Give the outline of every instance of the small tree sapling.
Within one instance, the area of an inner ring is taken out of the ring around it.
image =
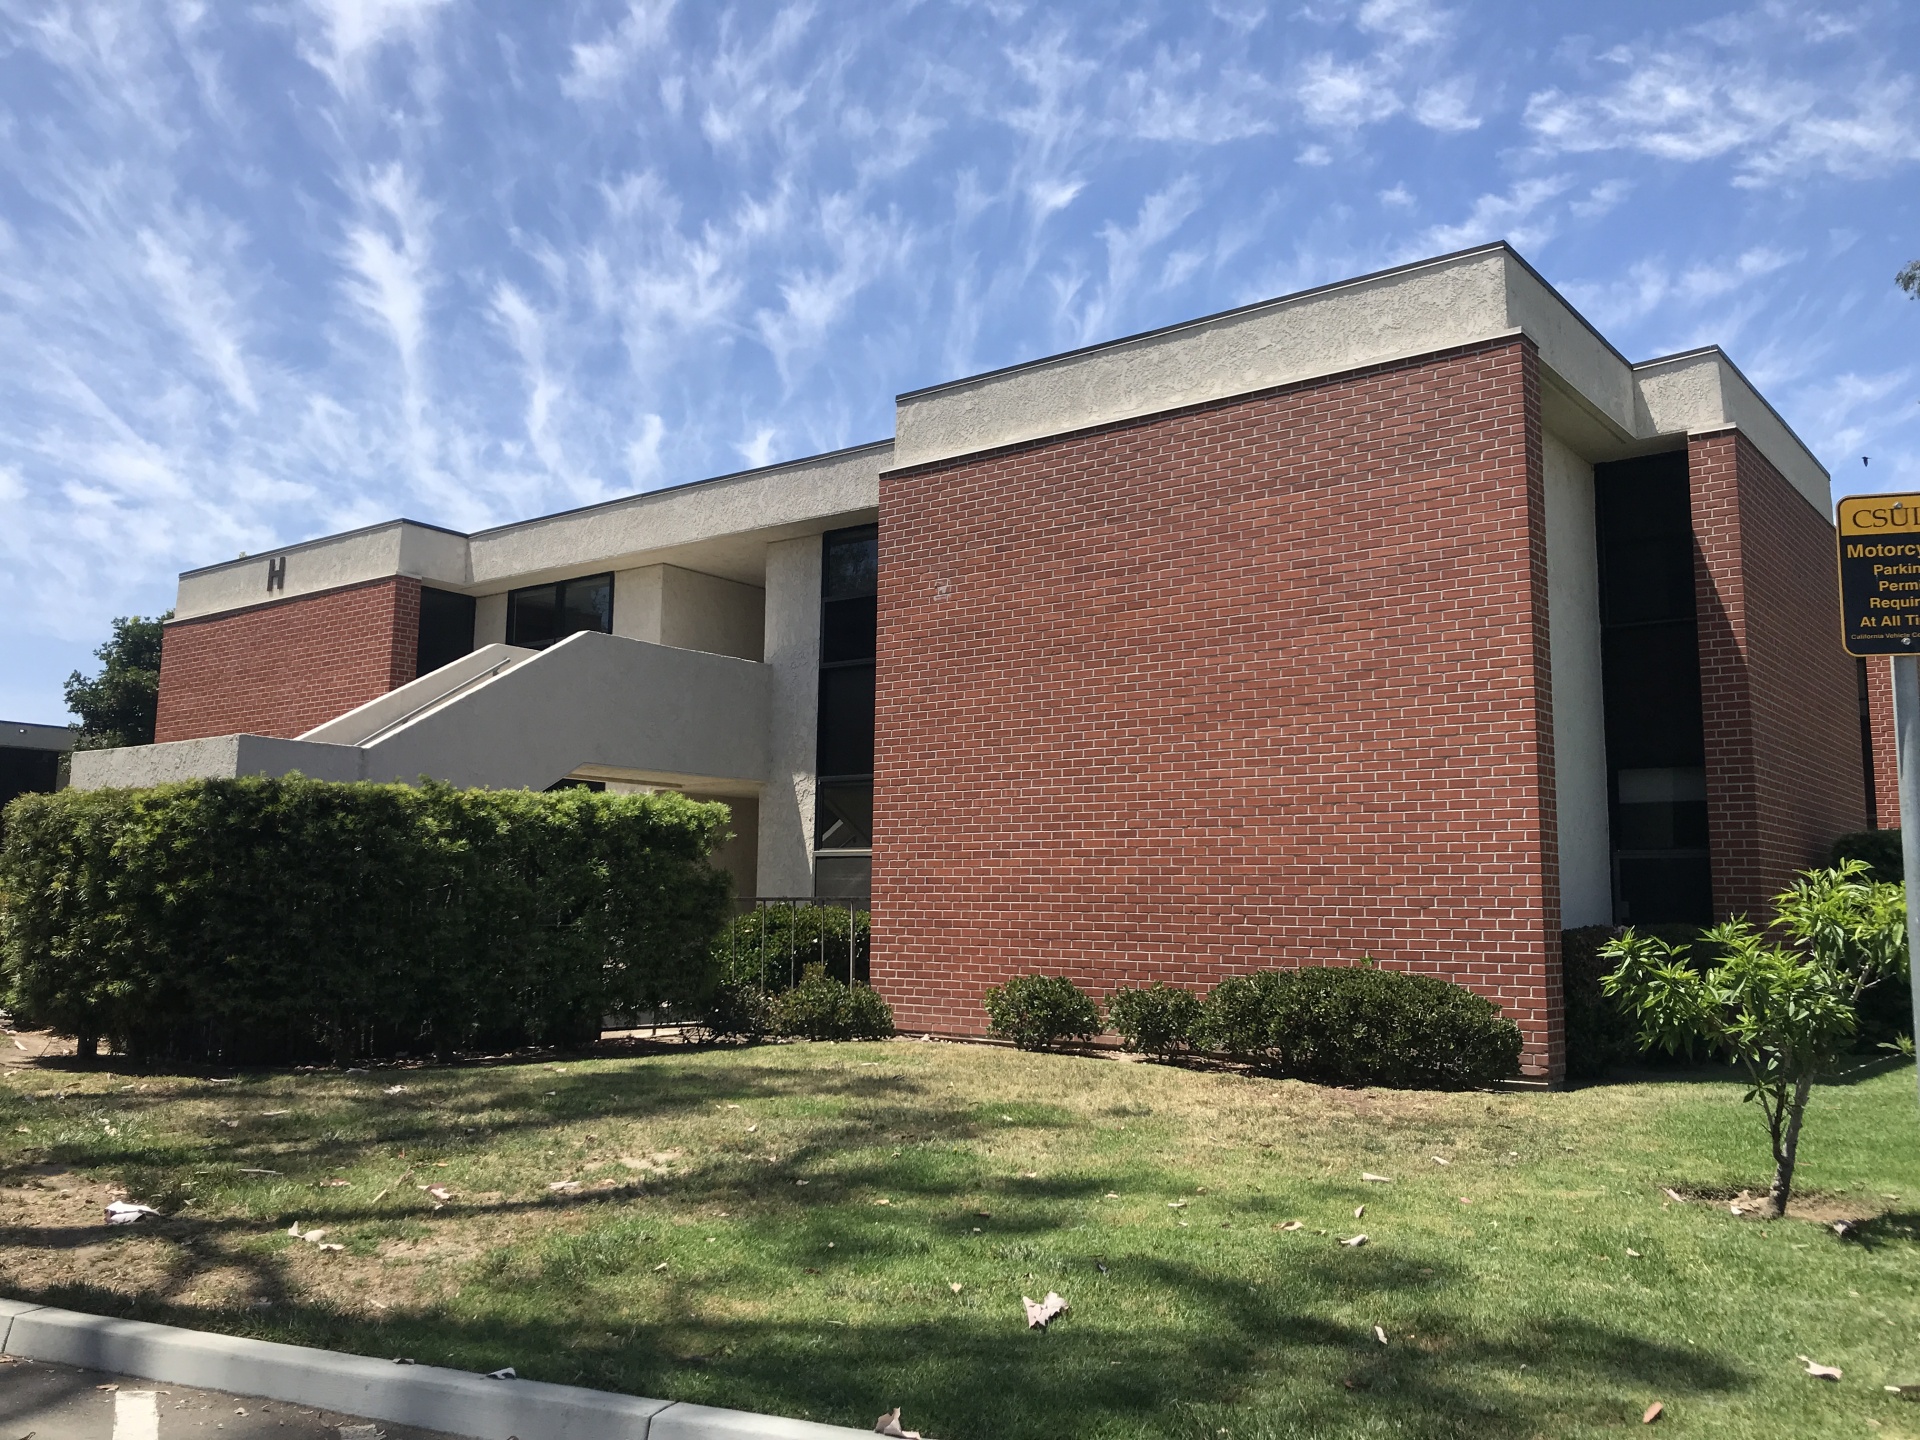
[[[1676,1052],[1703,1043],[1743,1067],[1749,1082],[1748,1101],[1758,1101],[1767,1122],[1776,1169],[1768,1195],[1772,1215],[1784,1215],[1791,1194],[1797,1150],[1811,1085],[1841,1057],[1856,1027],[1857,1001],[1866,988],[1904,971],[1908,960],[1903,887],[1873,881],[1865,864],[1850,859],[1829,870],[1808,870],[1774,900],[1775,916],[1765,931],[1740,916],[1704,932],[1700,941],[1715,958],[1704,966],[1693,962],[1687,948],[1628,930],[1600,952],[1619,964],[1602,982],[1605,993],[1621,1001],[1638,1023],[1642,1042]],[[1766,932],[1778,931],[1788,943],[1774,943]]]

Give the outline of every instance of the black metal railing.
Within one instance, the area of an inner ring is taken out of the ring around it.
[[[735,900],[737,914],[717,943],[724,972],[732,979],[754,978],[762,992],[788,989],[797,984],[806,966],[817,964],[830,976],[852,984],[870,981],[870,905],[864,898],[801,897],[755,897]]]

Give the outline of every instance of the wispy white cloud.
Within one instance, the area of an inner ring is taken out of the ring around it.
[[[1688,48],[1617,46],[1600,57],[1599,65],[1615,77],[1600,89],[1584,92],[1554,86],[1529,96],[1523,117],[1542,151],[1558,154],[1621,150],[1688,165],[1727,157],[1734,161],[1733,184],[1753,188],[1812,173],[1857,177],[1879,174],[1920,157],[1920,108],[1909,76],[1870,72],[1835,85],[1787,74],[1758,59]]]
[[[402,40],[414,42],[422,38],[448,0],[305,0],[318,31],[317,43],[303,45],[303,52],[310,63],[327,75],[337,89],[347,90],[361,79],[365,63],[387,45]]]
[[[574,44],[571,48],[571,68],[561,81],[562,92],[573,99],[599,99],[617,92],[636,64],[659,48],[667,36],[675,0],[630,0],[627,13],[615,27],[597,40]]]
[[[1402,255],[1409,259],[1420,253],[1446,252],[1505,238],[1521,249],[1545,242],[1555,231],[1552,213],[1546,207],[1567,189],[1571,181],[1564,175],[1529,178],[1516,183],[1503,194],[1486,193],[1476,199],[1467,217],[1459,223],[1432,226]]]

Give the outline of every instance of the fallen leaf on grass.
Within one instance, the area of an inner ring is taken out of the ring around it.
[[[1439,1155],[1431,1156],[1432,1161],[1437,1165],[1444,1166],[1449,1166],[1451,1163],[1450,1159]]]
[[[798,1179],[794,1182],[796,1186],[802,1187],[807,1186],[810,1182],[805,1179]]]
[[[758,1127],[757,1124],[752,1124],[746,1127],[746,1131],[749,1133],[756,1132]]]
[[[1366,1207],[1363,1203],[1353,1211],[1353,1217],[1357,1219],[1363,1218]]]
[[[1107,1199],[1117,1199],[1122,1197],[1116,1192],[1107,1192],[1104,1197]]]
[[[953,1294],[961,1294],[963,1287],[960,1282],[949,1282],[949,1289]]]
[[[890,1199],[882,1197],[872,1201],[875,1206],[890,1206],[891,1202]]]
[[[1357,1248],[1366,1244],[1369,1238],[1366,1234],[1362,1233],[1339,1241],[1340,1245],[1351,1248]]]
[[[249,1175],[268,1175],[277,1176],[281,1173],[276,1170],[253,1167],[241,1167],[237,1173]]]
[[[1664,1412],[1664,1408],[1662,1402],[1655,1402],[1648,1406],[1643,1414],[1641,1422],[1644,1425],[1652,1424],[1659,1420]]]
[[[1364,1182],[1381,1183],[1392,1183],[1391,1178],[1381,1175],[1374,1174],[1369,1172],[1363,1172],[1361,1178]]]
[[[350,1186],[352,1182],[344,1179],[334,1178],[319,1183],[321,1188],[342,1187]]]
[[[879,1417],[874,1428],[876,1433],[900,1440],[922,1440],[919,1432],[904,1430],[900,1423],[901,1408],[897,1407]]]
[[[1387,1336],[1382,1326],[1376,1324],[1374,1327],[1374,1333],[1378,1343],[1384,1346],[1388,1344]]]
[[[1185,1208],[1189,1203],[1183,1199],[1172,1202],[1168,1202],[1168,1208],[1172,1208],[1176,1209]]]
[[[1812,1378],[1839,1382],[1843,1374],[1841,1368],[1820,1364],[1803,1355],[1796,1356],[1806,1367],[1806,1374]]]
[[[668,1262],[662,1262],[653,1267],[654,1274],[668,1270]]]
[[[510,1380],[517,1379],[517,1372],[513,1366],[507,1366],[493,1372],[488,1372],[488,1378],[503,1380]]]
[[[135,1223],[148,1216],[158,1216],[159,1212],[146,1205],[115,1200],[105,1206],[105,1219],[107,1224],[128,1224]]]
[[[1037,1178],[1037,1172],[1027,1171],[1029,1172],[1022,1172],[1021,1178]]]
[[[394,1095],[406,1092],[410,1088],[403,1084],[396,1084],[382,1088],[385,1095]]]
[[[1303,1228],[1303,1223],[1297,1220],[1293,1220],[1276,1227],[1282,1231],[1296,1231]]]
[[[1668,1199],[1676,1203],[1685,1203],[1686,1197],[1670,1187],[1663,1187],[1663,1192]]]
[[[1627,1248],[1624,1253],[1630,1258],[1643,1258],[1640,1252],[1631,1248]]]
[[[1043,1301],[1038,1303],[1023,1295],[1022,1300],[1029,1328],[1037,1328],[1045,1330],[1051,1321],[1070,1308],[1063,1298],[1050,1290]]]
[[[575,1180],[564,1180],[553,1182],[547,1182],[546,1189],[550,1192],[574,1192],[580,1190],[580,1183]]]

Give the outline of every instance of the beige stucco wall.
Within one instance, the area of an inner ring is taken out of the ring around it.
[[[761,588],[670,565],[654,565],[615,572],[613,633],[631,638],[758,661],[763,655],[765,595]]]
[[[1602,658],[1593,467],[1550,432],[1543,437],[1554,751],[1563,927],[1612,923],[1610,840],[1602,680]]]
[[[810,896],[813,892],[812,840],[815,796],[821,564],[821,543],[816,537],[779,542],[766,548],[765,664],[769,690],[766,782],[760,796],[758,877],[761,894],[771,896]]]

